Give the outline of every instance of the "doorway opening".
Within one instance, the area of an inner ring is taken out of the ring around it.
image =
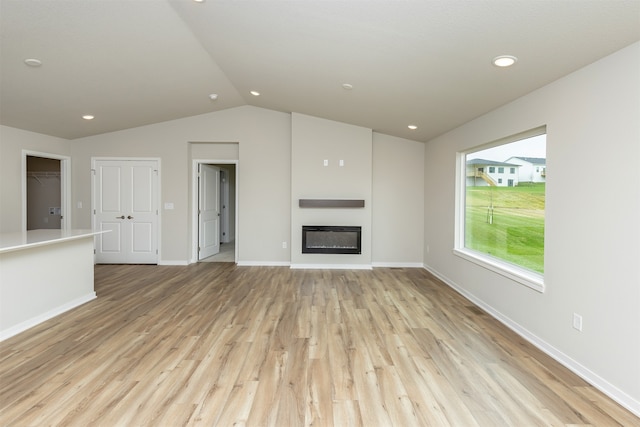
[[[69,203],[70,185],[70,157],[23,150],[22,198],[23,202],[22,230],[47,229],[70,229],[70,207]]]
[[[192,239],[193,245],[191,262],[236,262],[238,251],[237,241],[238,191],[237,181],[238,171],[238,160],[193,160],[193,170],[192,187],[193,191],[192,222]]]

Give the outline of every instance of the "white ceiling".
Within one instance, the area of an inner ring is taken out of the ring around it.
[[[296,112],[367,127],[379,132],[424,142],[624,47],[640,39],[640,1],[537,0],[339,1],[207,0],[203,3],[185,0],[0,0],[0,124],[70,139],[210,112],[248,104],[285,112]],[[491,58],[503,54],[517,55],[519,62],[508,70],[492,66]],[[24,59],[37,58],[44,64],[37,69],[26,66]],[[93,121],[81,120],[83,113],[96,115]],[[207,97],[211,92],[220,95],[215,103]],[[342,83],[353,84],[353,90],[343,90]],[[419,126],[414,132],[406,128],[409,123]],[[262,96],[250,96],[249,90],[258,90]]]

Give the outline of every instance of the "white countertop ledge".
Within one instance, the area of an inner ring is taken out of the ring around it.
[[[40,229],[38,230],[29,230],[25,232],[4,233],[0,234],[0,254],[10,252],[53,244],[74,240],[97,235],[111,230],[101,231],[94,231],[86,229],[70,229],[66,230],[58,229]]]

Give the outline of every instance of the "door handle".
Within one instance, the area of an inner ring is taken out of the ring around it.
[[[116,219],[125,219],[125,216],[123,215],[119,217],[116,217]]]
[[[134,217],[130,215],[126,217],[128,218],[126,219],[133,219]]]

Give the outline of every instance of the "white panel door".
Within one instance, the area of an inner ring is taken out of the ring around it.
[[[158,165],[156,160],[98,160],[95,164],[94,195],[94,229],[103,231],[108,230],[110,232],[98,235],[96,247],[96,263],[157,264],[157,226],[158,220],[157,195]]]
[[[220,176],[220,168],[211,165],[201,164],[199,176],[199,250],[198,259],[200,260],[209,257],[218,253],[220,244],[219,230],[220,224],[220,200],[219,196]]]

